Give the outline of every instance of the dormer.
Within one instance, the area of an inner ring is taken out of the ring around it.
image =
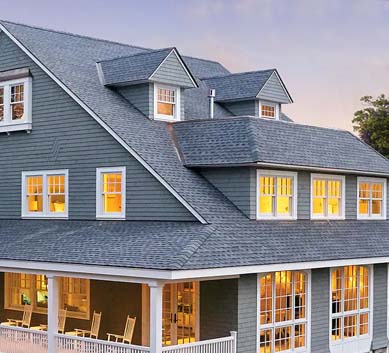
[[[223,105],[236,116],[241,116],[245,115],[280,120],[282,108],[282,104],[288,104],[293,102],[291,97],[276,69],[271,70],[257,71],[225,75],[207,79],[205,81],[208,87],[216,90],[216,94],[215,101]]]
[[[98,62],[97,66],[100,79],[105,86],[113,88],[138,109],[151,119],[169,121],[178,121],[183,120],[184,116],[183,91],[190,88],[198,87],[197,82],[182,59],[176,48],[165,48],[167,49],[145,51],[131,56],[123,57],[105,61]]]

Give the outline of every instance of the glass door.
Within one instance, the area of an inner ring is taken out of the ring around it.
[[[199,284],[196,282],[185,282],[165,285],[163,293],[163,344],[164,346],[181,344],[195,342],[198,338],[198,318]]]

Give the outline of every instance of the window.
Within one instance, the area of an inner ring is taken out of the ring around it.
[[[171,120],[175,121],[180,120],[180,92],[179,88],[169,87],[167,86],[155,85],[154,91],[155,109],[155,118],[159,120]]]
[[[370,271],[368,266],[347,266],[342,268],[332,269],[331,274],[331,330],[330,334],[332,343],[336,343],[363,336],[369,335],[370,317],[370,301],[369,297],[370,279]]]
[[[56,170],[52,171],[24,172],[22,174],[22,196],[23,200],[22,204],[22,217],[49,217],[62,218],[68,216],[68,170]]]
[[[300,271],[282,271],[259,276],[259,326],[258,339],[259,353],[288,352],[304,352],[308,351],[308,336],[307,331],[309,326],[307,318],[309,309],[307,305],[308,287],[308,273]]]
[[[361,219],[369,218],[382,219],[386,219],[386,179],[358,177],[358,218]]]
[[[31,123],[31,78],[27,77],[26,78],[0,82],[0,132],[4,132],[18,130],[30,130],[32,126]]]
[[[260,113],[260,117],[272,119],[278,119],[279,117],[279,108],[278,104],[271,103],[265,102],[260,102],[259,105]]]
[[[97,179],[96,186],[96,214],[97,218],[112,218],[125,219],[125,203],[126,199],[125,192],[125,167],[113,167],[111,168],[97,168],[96,173],[97,173],[96,178]]]
[[[342,176],[326,175],[312,174],[311,179],[311,218],[322,219],[344,219],[345,197],[344,199],[345,190],[345,178]]]
[[[32,305],[34,312],[41,313],[47,313],[48,299],[48,287],[46,275],[38,275],[19,273],[5,273],[5,308],[10,309],[23,311],[25,304]],[[67,309],[67,314],[69,317],[89,319],[90,293],[90,283],[88,279],[70,278],[60,278],[59,284],[60,300],[60,308]]]
[[[270,219],[289,218],[296,219],[297,200],[297,173],[279,171],[257,170],[257,219],[269,218]]]

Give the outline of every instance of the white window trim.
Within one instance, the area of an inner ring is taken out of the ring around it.
[[[274,170],[269,170],[257,169],[256,184],[256,214],[257,220],[297,220],[297,198],[298,186],[297,188],[298,182],[298,173],[294,172]],[[260,205],[259,198],[260,200],[259,180],[260,176],[271,176],[278,177],[276,176],[287,177],[293,177],[293,186],[292,209],[292,213],[290,216],[286,215],[279,216],[273,215],[265,215],[260,213]]]
[[[175,86],[171,86],[163,84],[160,84],[154,83],[154,119],[156,120],[169,121],[180,121],[181,105],[181,95],[180,88]],[[159,114],[157,113],[158,103],[158,88],[173,90],[175,91],[175,101],[174,116]]]
[[[310,200],[310,215],[311,219],[318,220],[345,220],[345,206],[346,204],[345,195],[346,185],[345,187],[346,180],[345,176],[340,175],[324,174],[311,174]],[[341,197],[341,214],[338,216],[331,216],[313,215],[313,180],[316,178],[321,179],[341,181],[342,186],[341,189],[342,194]]]
[[[305,348],[298,348],[294,350],[281,351],[280,353],[310,353],[311,349],[311,279],[312,275],[311,270],[291,270],[291,272],[304,272],[307,277],[306,292],[307,290],[306,297],[306,344]],[[262,325],[260,323],[260,288],[260,278],[270,273],[280,272],[278,270],[273,272],[259,273],[257,275],[257,304],[257,326],[256,330],[257,340],[257,347],[256,352],[259,352],[260,346],[260,337],[259,333],[261,329]],[[271,327],[275,327],[274,321]],[[278,325],[282,327],[282,322]],[[268,327],[267,325],[264,327]],[[273,299],[274,302],[274,296]]]
[[[387,218],[387,211],[386,207],[387,195],[387,179],[385,178],[362,177],[361,177],[357,177],[357,219],[360,220],[386,220]],[[382,215],[379,216],[369,215],[368,216],[360,215],[359,210],[359,185],[361,182],[382,183],[383,185],[383,194],[382,211]]]
[[[266,119],[279,120],[280,116],[280,105],[281,104],[272,102],[264,101],[259,101],[259,117]],[[262,115],[262,105],[271,106],[275,108],[275,116],[274,118]]]
[[[69,201],[69,196],[68,169],[62,170],[55,170],[33,171],[22,171],[22,218],[42,218],[59,219],[68,218]],[[49,212],[48,195],[47,186],[48,188],[48,177],[53,175],[65,175],[65,211],[61,213],[57,213]],[[27,185],[26,181],[28,176],[42,176],[43,180],[42,190],[43,200],[43,210],[41,213],[33,212],[29,212],[28,209],[26,199],[27,201]]]
[[[369,313],[369,334],[360,336],[357,336],[336,341],[332,340],[332,277],[332,271],[333,271],[339,268],[343,269],[344,266],[337,267],[333,267],[329,268],[330,283],[329,288],[329,345],[331,353],[364,353],[364,351],[356,352],[351,346],[350,350],[343,346],[362,340],[368,340],[372,341],[373,333],[374,291],[374,269],[373,265],[353,265],[356,266],[364,266],[368,267],[369,273],[369,308],[365,311]],[[344,314],[340,317],[351,315],[356,313],[360,313],[359,309],[358,311],[351,311],[344,315]],[[342,332],[343,330],[343,324],[342,326]],[[336,349],[339,347],[341,349]]]
[[[26,78],[12,79],[14,80],[4,81],[0,82],[0,87],[4,87],[4,117],[3,121],[0,121],[0,132],[8,132],[20,130],[31,130],[32,126],[32,77],[24,77]],[[24,118],[16,121],[12,121],[10,104],[11,100],[11,86],[19,84],[24,84]]]
[[[126,167],[110,167],[96,168],[96,219],[117,219],[124,220],[126,213]],[[103,180],[101,175],[105,173],[122,173],[122,207],[120,213],[103,213],[103,204],[101,196],[102,188],[102,182]]]

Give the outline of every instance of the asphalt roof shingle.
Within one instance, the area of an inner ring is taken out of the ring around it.
[[[275,120],[249,117],[234,117],[230,118],[189,122],[181,122],[174,125],[175,136],[185,165],[192,166],[215,166],[256,163],[260,162],[287,165],[358,171],[369,173],[381,173],[389,175],[389,161],[365,143],[348,131],[323,128]]]

